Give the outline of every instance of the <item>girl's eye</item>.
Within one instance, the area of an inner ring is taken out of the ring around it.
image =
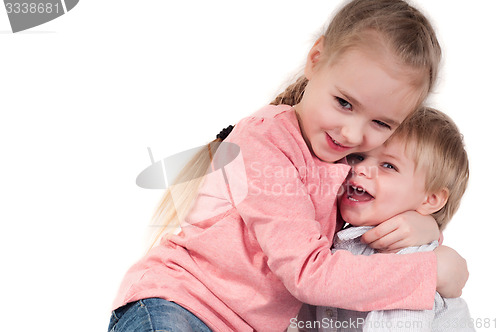
[[[382,167],[393,170],[397,171],[397,168],[393,165],[389,163],[384,163],[383,162]]]
[[[381,121],[377,120],[373,120],[373,122],[377,124],[379,126],[383,128],[385,128],[391,130],[391,127],[387,124]]]
[[[343,99],[339,97],[335,97],[340,106],[345,109],[350,110],[352,109],[352,105],[350,103]]]

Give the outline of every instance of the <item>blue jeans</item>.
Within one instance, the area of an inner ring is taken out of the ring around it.
[[[108,332],[190,332],[211,332],[211,330],[197,317],[189,311],[175,303],[159,298],[148,298],[132,302],[113,311],[111,317]]]

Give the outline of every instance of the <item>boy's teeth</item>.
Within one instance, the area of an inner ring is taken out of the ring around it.
[[[353,202],[367,202],[375,198],[368,192],[363,188],[354,185],[350,185],[350,188],[347,194],[348,198]]]
[[[360,192],[364,192],[366,191],[362,188],[359,188],[355,186],[352,186],[353,189]]]

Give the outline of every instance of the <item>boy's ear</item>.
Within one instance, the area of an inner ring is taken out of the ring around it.
[[[319,67],[319,63],[322,56],[324,52],[324,36],[322,36],[318,39],[317,39],[315,43],[309,52],[307,58],[306,66],[305,67],[304,74],[308,80],[309,79],[310,79],[315,70]]]
[[[427,195],[425,200],[423,201],[421,205],[416,211],[424,215],[429,215],[440,210],[447,202],[449,195],[449,190],[446,188],[441,188],[438,192],[432,193]]]

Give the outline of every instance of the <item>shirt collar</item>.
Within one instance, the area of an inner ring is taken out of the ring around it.
[[[364,233],[373,228],[373,226],[361,226],[359,227],[349,227],[344,229],[340,231],[336,234],[337,239],[340,243],[344,241],[352,240],[362,236]]]

